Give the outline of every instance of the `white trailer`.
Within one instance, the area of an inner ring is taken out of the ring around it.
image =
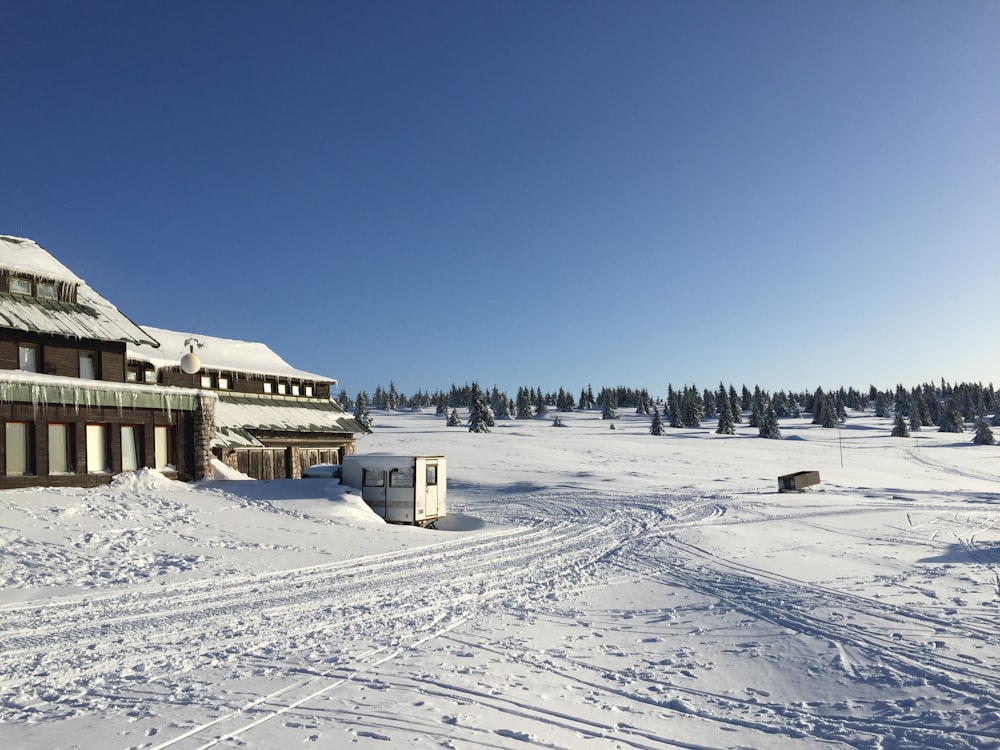
[[[342,483],[360,490],[363,499],[374,511],[388,522],[424,526],[431,526],[446,515],[446,462],[444,456],[406,456],[383,454],[345,455],[342,467]]]

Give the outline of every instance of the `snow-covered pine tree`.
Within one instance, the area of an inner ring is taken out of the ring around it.
[[[456,426],[460,426],[462,423],[457,410],[453,408],[447,420],[447,426],[451,427]]]
[[[367,393],[363,390],[358,393],[355,403],[354,417],[363,427],[368,428],[372,425],[373,421],[369,412],[369,398]]]
[[[734,424],[742,424],[742,406],[741,401],[733,385],[730,385],[729,390],[729,397]]]
[[[469,432],[488,433],[495,424],[494,416],[485,396],[474,383],[473,386],[473,395],[470,404],[470,412],[468,424]]]
[[[811,424],[820,425],[822,422],[823,415],[822,413],[826,395],[822,388],[818,386],[813,397],[813,404],[811,409],[813,416]]]
[[[534,404],[534,416],[538,418],[547,416],[548,410],[545,395],[540,387],[537,391],[537,395]]]
[[[673,428],[679,428],[683,427],[681,400],[676,391],[668,388],[668,401],[667,406],[669,417],[669,426]]]
[[[520,420],[532,418],[532,406],[530,396],[528,389],[522,386],[518,390],[515,402],[515,418]]]
[[[602,404],[602,419],[605,420],[613,419],[617,418],[616,410],[617,406],[615,398],[610,389],[605,388],[602,392],[601,398]]]
[[[900,437],[905,438],[910,436],[910,432],[907,424],[907,420],[902,411],[897,411],[891,433],[891,437]]]
[[[776,412],[771,399],[766,399],[760,419],[759,432],[760,437],[768,439],[781,439],[782,437]]]
[[[735,435],[735,425],[730,401],[722,385],[720,383],[720,397],[716,403],[720,404],[718,425],[716,430],[716,434]]]
[[[664,427],[658,407],[654,407],[653,416],[649,434],[656,436],[662,436],[664,433]]]
[[[875,415],[878,417],[886,417],[889,413],[891,405],[891,400],[886,392],[882,391],[878,391],[874,400],[874,405]]]
[[[982,418],[977,421],[976,431],[972,442],[977,445],[995,445],[996,443],[993,433],[985,418]]]
[[[945,405],[941,418],[939,429],[940,432],[958,433],[964,432],[964,418],[955,400],[956,399],[950,398]]]
[[[839,424],[837,408],[834,397],[828,393],[823,395],[821,404],[818,408],[819,414],[819,423],[821,427],[828,428],[835,428]]]
[[[701,421],[704,415],[704,411],[702,399],[697,388],[693,386],[685,389],[682,400],[682,418],[683,426],[689,428],[695,428],[700,427]]]
[[[496,419],[510,419],[511,415],[509,407],[509,400],[506,393],[501,393],[495,385],[491,391],[490,404]]]

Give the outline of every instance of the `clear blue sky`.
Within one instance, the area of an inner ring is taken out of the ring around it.
[[[34,238],[138,323],[266,343],[295,366],[336,377],[351,395],[392,381],[405,393],[473,382],[505,389],[627,385],[665,394],[666,385],[758,384],[767,389],[914,384],[928,380],[1000,382],[1000,1],[810,2],[545,2],[262,2],[0,1],[3,52],[0,67],[0,232]]]

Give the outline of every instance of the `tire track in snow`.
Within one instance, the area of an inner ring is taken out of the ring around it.
[[[632,513],[618,513],[602,523],[557,523],[488,534],[455,543],[298,571],[291,575],[270,574],[261,580],[244,577],[190,594],[179,585],[151,595],[151,610],[135,612],[143,600],[128,591],[96,600],[9,608],[3,612],[0,634],[0,667],[12,692],[31,690],[49,696],[40,701],[14,701],[0,707],[0,721],[14,721],[59,710],[59,696],[73,694],[76,708],[86,707],[88,698],[78,694],[97,677],[102,683],[126,689],[150,682],[177,683],[177,674],[245,657],[245,653],[294,652],[317,644],[361,644],[402,642],[435,626],[443,617],[520,606],[576,586],[588,567],[643,528]],[[142,672],[120,675],[122,664],[142,664]],[[508,572],[519,571],[513,583]]]
[[[909,460],[935,470],[953,475],[991,482],[1000,483],[1000,476],[993,474],[960,467],[941,461],[933,459],[915,448],[905,448],[904,453]]]

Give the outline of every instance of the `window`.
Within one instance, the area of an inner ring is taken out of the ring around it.
[[[263,385],[263,390],[265,394],[269,394],[273,392],[273,385],[270,381],[266,381]]]
[[[19,352],[19,369],[24,371],[33,372],[40,372],[40,358],[38,346],[29,344],[22,344],[18,346]]]
[[[313,387],[311,385],[307,385],[306,387],[305,385],[305,396],[310,397],[314,395],[313,391]]]
[[[410,488],[414,486],[414,475],[412,469],[393,469],[390,473],[390,487],[399,487]]]
[[[86,464],[88,473],[110,473],[110,433],[108,424],[87,424],[86,428],[87,448],[87,455]]]
[[[287,384],[283,382],[279,382],[278,385],[278,393],[281,394],[286,394],[287,392]]]
[[[34,475],[32,423],[22,422],[8,422],[5,426],[6,448],[6,463],[5,468],[7,476],[19,476]]]
[[[22,278],[12,277],[9,280],[9,288],[11,293],[17,294],[32,295],[32,285],[30,280]]]
[[[37,285],[37,295],[39,298],[50,299],[58,299],[56,283],[51,282],[43,282],[39,281]]]
[[[224,376],[219,376],[218,381],[218,389],[230,389],[230,381],[228,377]]]
[[[142,427],[135,425],[122,425],[121,430],[122,458],[122,471],[134,471],[138,469],[143,465],[142,446]]]
[[[93,351],[80,351],[79,357],[80,373],[80,378],[85,379],[99,379],[99,362],[98,353]]]
[[[170,438],[170,427],[158,425],[154,427],[154,468],[159,469],[164,469],[171,465]]]
[[[426,482],[427,486],[432,486],[437,485],[438,481],[437,474],[438,476],[437,468],[438,470],[437,464],[426,464]]]
[[[201,388],[212,388],[212,376],[205,374],[201,376]]]
[[[73,431],[71,425],[63,424],[48,424],[48,452],[49,474],[75,474],[75,463],[73,449]]]
[[[146,383],[156,384],[157,378],[156,371],[153,369],[146,369],[144,372],[144,379]]]
[[[139,367],[129,366],[126,372],[126,378],[127,382],[139,382],[140,376],[141,371]]]
[[[300,386],[297,384],[293,384],[291,387],[291,391],[292,395],[296,396],[300,395]]]
[[[367,469],[363,469],[363,486],[368,487],[384,487],[385,483],[385,475],[383,471],[375,471]]]

